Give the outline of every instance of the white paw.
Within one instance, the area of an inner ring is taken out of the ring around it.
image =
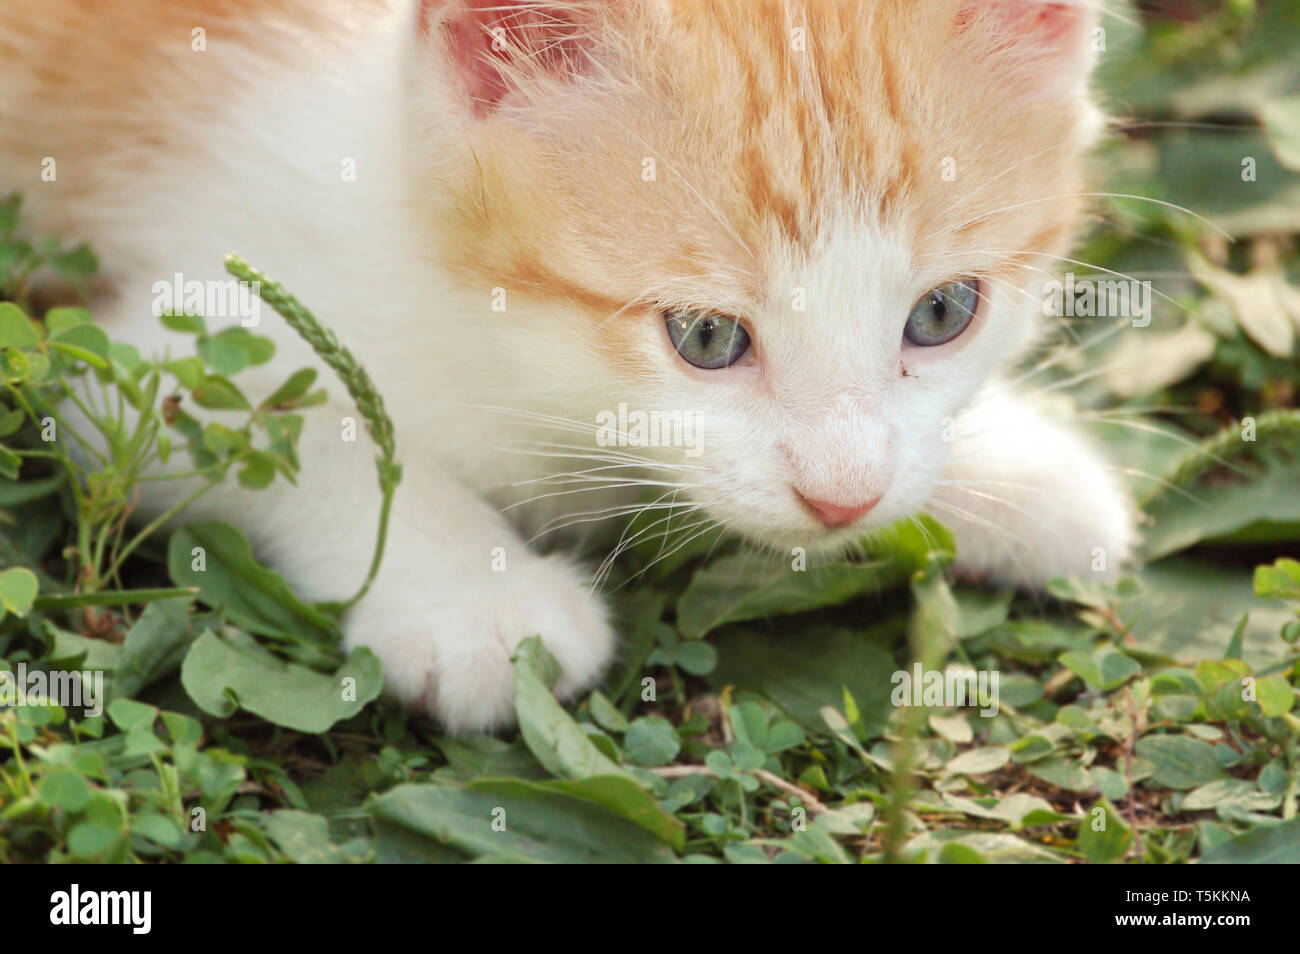
[[[1072,576],[1110,581],[1123,572],[1135,555],[1138,541],[1136,509],[1123,485],[1100,454],[1073,432],[1032,422],[1037,427],[1026,427],[1018,440],[1000,442],[949,481],[935,494],[934,514],[951,526],[957,539],[957,574],[1039,589],[1053,577]]]
[[[468,577],[414,580],[408,572],[381,577],[374,590],[350,614],[345,627],[346,646],[369,646],[383,662],[386,690],[401,701],[436,718],[450,733],[489,731],[514,723],[512,656],[517,645],[528,636],[539,635],[560,668],[555,694],[563,700],[596,683],[612,657],[615,639],[603,602],[585,586],[579,571],[561,557],[528,558],[509,562],[507,571],[494,572],[486,568]]]

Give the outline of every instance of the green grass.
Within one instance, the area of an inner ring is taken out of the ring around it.
[[[951,536],[928,518],[871,541],[863,561],[791,570],[787,563],[709,536],[656,563],[658,540],[621,557],[608,583],[624,639],[620,662],[600,687],[566,710],[550,696],[553,663],[537,639],[520,647],[515,681],[518,733],[447,740],[429,723],[379,701],[379,664],[368,651],[341,654],[335,605],[307,605],[255,557],[237,531],[221,524],[191,524],[169,536],[127,519],[146,463],[161,455],[184,455],[199,494],[228,479],[255,490],[295,477],[301,416],[323,398],[310,371],[295,375],[257,407],[238,390],[239,371],[270,358],[266,339],[180,315],[163,321],[192,335],[193,355],[154,361],[109,340],[81,309],[36,310],[26,290],[43,269],[83,283],[96,269],[90,250],[26,239],[14,200],[0,206],[0,325],[0,655],[10,670],[104,670],[109,701],[102,716],[40,703],[0,709],[0,861],[418,861],[509,860],[1069,862],[1300,861],[1300,716],[1300,563],[1285,558],[1300,554],[1300,367],[1276,339],[1287,300],[1275,291],[1299,270],[1300,164],[1291,123],[1300,68],[1285,46],[1300,27],[1300,2],[1232,4],[1184,24],[1109,22],[1100,82],[1132,119],[1098,153],[1111,190],[1190,207],[1238,237],[1230,247],[1200,220],[1159,203],[1107,199],[1077,259],[1145,279],[1177,302],[1159,304],[1151,327],[1114,334],[1108,320],[1079,318],[1031,384],[1066,396],[1123,469],[1144,509],[1145,570],[1114,586],[1064,579],[1036,596],[950,582]],[[269,281],[262,292],[339,375],[377,439],[379,487],[391,494],[401,454],[375,383],[302,307]],[[951,664],[999,673],[999,712],[891,705],[891,674],[920,661],[927,670]],[[108,451],[68,454],[78,436],[59,411],[72,389]],[[204,426],[182,410],[187,404],[244,411],[242,427]],[[1254,159],[1254,180],[1242,180],[1243,157]]]

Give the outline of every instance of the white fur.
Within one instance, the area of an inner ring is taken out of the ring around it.
[[[1132,545],[1131,518],[1118,487],[1085,443],[1004,393],[991,396],[954,448],[942,431],[1009,357],[1024,304],[996,287],[971,341],[944,358],[898,350],[910,303],[949,274],[918,273],[900,236],[845,221],[827,233],[811,264],[772,263],[773,301],[795,286],[808,291],[808,311],[762,314],[761,367],[704,375],[690,371],[669,349],[661,322],[644,322],[638,357],[651,372],[634,382],[620,379],[555,310],[518,301],[504,314],[490,311],[491,288],[466,288],[447,276],[415,221],[419,189],[437,188],[417,166],[421,153],[407,120],[406,54],[412,55],[413,10],[400,2],[384,22],[358,29],[341,61],[300,54],[276,66],[235,49],[222,52],[263,77],[266,97],[230,103],[189,132],[199,150],[137,178],[124,173],[115,193],[79,200],[80,234],[99,250],[117,293],[97,311],[112,333],[150,352],[187,346],[163,335],[150,311],[152,285],[180,270],[187,279],[222,280],[221,256],[234,250],[293,290],[361,358],[387,399],[404,468],[382,573],[370,594],[346,619],[346,643],[371,647],[383,662],[389,691],[458,730],[490,729],[512,720],[510,654],[520,639],[539,632],[561,665],[560,695],[572,695],[596,681],[613,654],[615,639],[601,601],[566,557],[539,555],[523,541],[552,517],[610,508],[620,494],[558,493],[586,485],[537,481],[557,471],[581,471],[603,463],[514,453],[514,439],[568,441],[618,462],[594,446],[590,433],[520,429],[520,410],[589,423],[622,401],[640,409],[689,409],[703,416],[704,454],[694,461],[669,448],[643,452],[664,466],[644,473],[705,506],[708,516],[774,547],[834,548],[872,528],[923,510],[933,493],[937,515],[955,527],[967,570],[1032,587],[1059,573],[1091,572],[1094,546],[1105,549],[1112,573]],[[343,598],[360,585],[370,556],[379,502],[370,443],[342,441],[341,419],[357,416],[338,383],[325,376],[333,402],[306,414],[300,487],[256,493],[229,486],[206,498],[188,516],[238,523],[261,553],[309,599]],[[277,339],[273,364],[240,375],[247,392],[264,394],[313,356],[267,308],[258,332]],[[852,529],[829,534],[802,508],[791,487],[811,497],[852,502],[884,495],[869,519]],[[145,509],[160,512],[188,488],[162,483]],[[422,132],[435,142],[456,136],[449,109],[447,127]],[[357,182],[341,181],[342,158],[356,159]],[[543,493],[557,493],[527,508],[502,509]]]

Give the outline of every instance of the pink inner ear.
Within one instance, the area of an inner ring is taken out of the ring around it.
[[[1033,0],[973,0],[958,15],[954,25],[959,29],[992,29],[1005,36],[1003,47],[1015,45],[1048,54],[1061,54],[1082,41],[1086,30],[1095,19],[1095,9],[1084,0],[1074,3]]]
[[[493,112],[510,91],[502,69],[509,61],[527,59],[531,66],[558,75],[574,71],[581,62],[577,36],[578,30],[570,4],[559,2],[550,5],[542,0],[422,0],[420,11],[420,30],[427,35],[438,27],[453,70],[463,85],[475,115],[481,118]]]

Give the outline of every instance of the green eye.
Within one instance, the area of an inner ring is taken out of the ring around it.
[[[671,311],[665,314],[666,326],[671,343],[684,360],[696,367],[709,370],[720,369],[734,364],[746,354],[750,347],[749,335],[737,320],[715,313],[695,310]]]
[[[904,337],[917,346],[926,347],[941,345],[956,338],[968,327],[978,308],[980,284],[977,280],[962,280],[941,285],[924,295],[914,306],[905,326]]]

